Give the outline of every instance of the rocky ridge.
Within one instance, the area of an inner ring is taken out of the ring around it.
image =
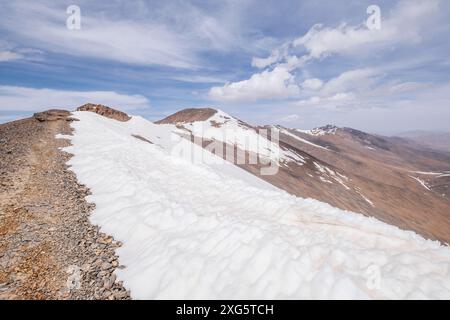
[[[69,145],[69,140],[55,138],[56,134],[71,134],[69,111],[53,110],[37,114],[31,118],[0,125],[0,195],[0,283],[0,299],[129,299],[130,296],[121,283],[116,281],[115,268],[121,268],[115,249],[121,245],[89,222],[89,216],[95,205],[86,202],[85,197],[90,193],[86,187],[78,183],[75,175],[65,164],[72,156],[58,149]]]

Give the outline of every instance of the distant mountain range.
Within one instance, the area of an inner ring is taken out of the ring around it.
[[[425,147],[439,151],[450,152],[450,132],[443,132],[421,131],[409,131],[397,135],[397,136],[412,140]]]

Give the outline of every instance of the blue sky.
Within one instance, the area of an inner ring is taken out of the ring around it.
[[[53,107],[72,109],[86,102],[102,103],[155,120],[186,107],[213,106],[253,124],[282,124],[290,127],[309,128],[330,123],[385,134],[390,134],[411,130],[450,130],[450,25],[448,21],[450,2],[445,0],[365,1],[350,0],[345,1],[127,1],[1,1],[0,25],[0,123]],[[81,9],[81,30],[69,30],[66,26],[68,5],[78,5]],[[366,26],[368,5],[377,5],[381,10],[381,29],[371,30]]]

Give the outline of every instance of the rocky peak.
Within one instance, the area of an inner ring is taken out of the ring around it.
[[[109,107],[100,104],[96,104],[88,103],[83,105],[76,109],[76,111],[88,111],[96,113],[109,118],[124,122],[129,120],[132,118],[125,113]]]

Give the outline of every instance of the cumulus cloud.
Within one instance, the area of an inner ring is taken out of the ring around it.
[[[346,71],[324,83],[324,82],[319,79],[309,79],[303,82],[302,87],[306,89],[306,87],[314,87],[313,95],[308,98],[299,100],[295,105],[300,106],[307,106],[336,107],[344,105],[353,105],[358,102],[358,98],[364,96],[365,99],[368,91],[372,90],[372,87],[377,81],[380,76],[380,71],[369,68],[364,68],[362,69],[358,69]]]
[[[0,86],[0,111],[37,111],[52,108],[74,109],[79,106],[87,102],[98,103],[118,108],[125,111],[150,108],[150,104],[147,98],[141,95],[130,95],[122,94],[111,91],[70,91],[50,89],[45,88],[41,89],[24,87],[8,86]]]
[[[374,83],[376,79],[380,74],[378,70],[371,68],[365,68],[361,69],[357,69],[346,71],[336,77],[331,79],[325,84],[321,90],[323,94],[332,94],[347,91],[355,91],[370,87],[370,85]]]
[[[335,101],[335,97],[372,85],[377,78],[374,69],[361,69],[348,71],[324,84],[322,80],[315,78],[307,79],[297,85],[293,75],[295,71],[303,67],[312,60],[319,59],[335,54],[347,54],[356,55],[364,51],[370,54],[378,49],[395,45],[416,43],[421,41],[425,28],[423,28],[424,23],[429,21],[439,10],[439,0],[414,0],[399,2],[386,16],[383,20],[380,30],[369,30],[364,23],[355,26],[342,24],[335,28],[325,27],[321,24],[315,25],[304,35],[273,50],[269,56],[265,58],[253,57],[251,66],[267,70],[254,74],[250,79],[227,84],[222,87],[213,87],[210,91],[210,97],[217,100],[249,100],[290,98],[302,91],[316,91],[320,90],[320,94],[316,94],[312,99],[316,98],[322,101]],[[307,52],[297,57],[294,50],[300,46]]]
[[[272,70],[268,70],[252,75],[249,79],[237,82],[227,84],[221,87],[214,87],[209,90],[209,95],[213,100],[226,101],[255,101],[261,99],[282,99],[294,96],[298,94],[299,88],[295,81],[294,77],[286,67],[278,66]]]
[[[332,54],[354,54],[363,50],[367,50],[371,48],[384,46],[415,43],[420,42],[422,38],[422,33],[427,30],[423,25],[425,22],[429,22],[433,15],[439,12],[439,0],[433,0],[427,1],[419,0],[402,1],[392,10],[387,18],[382,20],[381,29],[377,30],[369,30],[364,24],[353,26],[344,23],[335,28],[325,27],[321,24],[316,24],[303,36],[294,40],[292,45],[295,47],[303,46],[311,57],[318,58]]]

